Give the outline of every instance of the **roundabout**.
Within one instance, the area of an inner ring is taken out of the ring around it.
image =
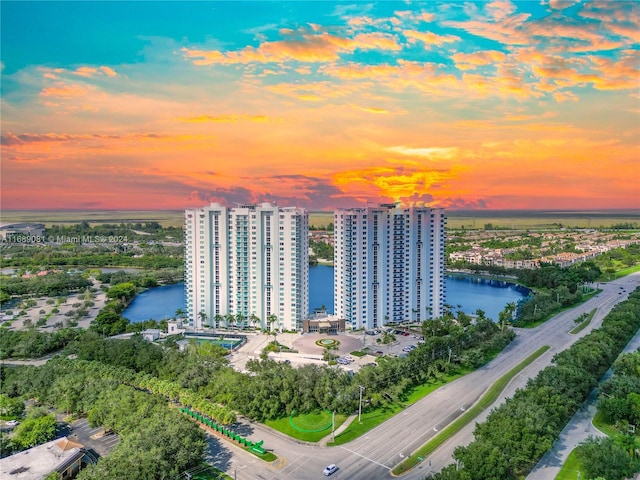
[[[323,339],[316,340],[315,343],[317,346],[325,348],[333,348],[337,349],[340,345],[340,341],[334,339],[326,338],[321,338]]]

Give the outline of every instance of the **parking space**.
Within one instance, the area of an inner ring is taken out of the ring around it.
[[[105,432],[104,427],[91,427],[86,418],[75,421],[69,425],[67,437],[84,445],[86,449],[91,449],[101,456],[107,455],[119,442],[119,436],[111,432]]]

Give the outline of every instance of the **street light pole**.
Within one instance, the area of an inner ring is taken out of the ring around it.
[[[334,443],[335,441],[335,409],[332,413],[332,439]]]
[[[362,392],[366,388],[360,385],[359,386],[360,391],[359,410],[359,414],[358,419],[359,417],[359,423],[361,423],[361,416],[362,398]]]

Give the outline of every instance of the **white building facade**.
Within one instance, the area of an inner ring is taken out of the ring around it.
[[[229,208],[213,203],[207,207],[185,210],[185,279],[186,313],[188,321],[193,328],[218,327],[232,323],[271,329],[298,330],[302,329],[302,321],[308,314],[309,271],[308,266],[308,215],[305,209],[293,207],[280,207],[267,203]]]
[[[382,205],[378,207],[339,209],[334,212],[335,237],[334,258],[334,295],[335,315],[346,320],[346,326],[355,329],[363,328],[370,329],[404,321],[421,321],[443,315],[446,295],[444,279],[445,233],[446,218],[443,210],[420,207],[400,208],[395,205]]]

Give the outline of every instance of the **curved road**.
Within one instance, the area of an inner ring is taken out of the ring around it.
[[[340,468],[331,478],[361,479],[365,480],[393,478],[390,470],[478,400],[486,389],[513,367],[542,346],[547,345],[551,348],[512,380],[493,406],[502,402],[542,369],[549,365],[554,354],[569,347],[579,338],[599,327],[603,319],[615,304],[627,298],[629,292],[640,285],[640,272],[609,283],[600,284],[601,293],[583,304],[559,314],[535,329],[516,329],[517,337],[503,352],[487,365],[439,389],[356,440],[340,447],[326,447],[298,442],[258,424],[247,422],[240,425],[241,432],[253,440],[264,440],[265,447],[273,450],[280,458],[271,464],[266,464],[240,449],[214,438],[210,442],[210,462],[238,480],[302,480],[323,478],[322,471],[327,464],[336,463]],[[473,422],[449,440],[416,468],[401,477],[408,479],[421,479],[430,471],[438,471],[453,461],[451,456],[456,446],[467,444],[473,439],[474,422]],[[575,318],[594,309],[596,313],[589,326],[575,336],[568,333],[575,326]],[[481,423],[489,413],[490,407],[474,421]]]

